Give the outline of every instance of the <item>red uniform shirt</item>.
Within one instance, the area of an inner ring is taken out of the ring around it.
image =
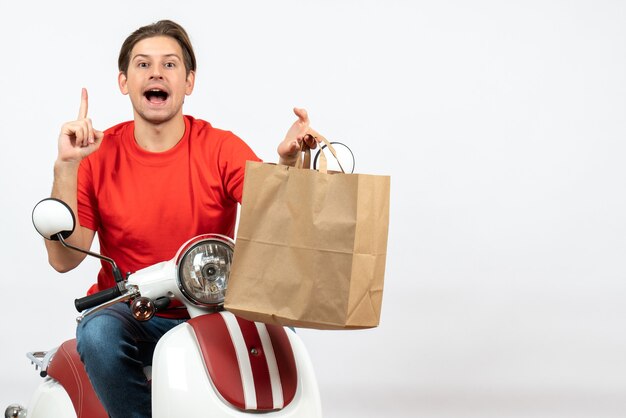
[[[81,225],[97,232],[101,253],[115,260],[123,275],[172,258],[182,244],[192,237],[204,233],[218,233],[233,237],[237,210],[237,203],[241,201],[246,160],[260,161],[251,149],[239,138],[232,133],[214,128],[207,122],[186,116],[184,137],[170,150],[159,153],[148,152],[139,147],[134,138],[134,122],[126,122],[108,129],[98,151],[90,155],[81,162],[78,181],[78,217]],[[110,266],[103,262],[96,285],[90,292],[106,289],[115,285]]]

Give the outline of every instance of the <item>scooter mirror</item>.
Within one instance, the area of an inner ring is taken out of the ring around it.
[[[58,233],[65,239],[73,233],[76,223],[74,214],[70,207],[63,201],[53,198],[46,198],[39,202],[34,208],[32,214],[32,220],[37,232],[45,238],[51,240],[59,240]]]

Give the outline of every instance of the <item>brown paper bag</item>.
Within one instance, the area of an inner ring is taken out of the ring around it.
[[[300,327],[323,329],[354,329],[376,327],[379,323],[382,300],[388,231],[390,180],[388,176],[357,174],[327,173],[324,157],[320,159],[320,171],[309,170],[310,154],[302,168],[255,162],[247,162],[239,226],[224,308],[239,316],[253,321]],[[328,150],[333,147],[326,141]]]

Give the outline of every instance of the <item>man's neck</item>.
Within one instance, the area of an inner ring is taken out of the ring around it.
[[[163,152],[172,148],[180,141],[184,134],[185,130],[185,125],[184,118],[181,114],[165,122],[158,124],[154,124],[139,117],[135,117],[135,123],[134,132],[135,140],[140,147],[151,152]]]

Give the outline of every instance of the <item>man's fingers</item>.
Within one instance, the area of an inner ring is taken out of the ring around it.
[[[83,122],[80,124],[75,126],[74,130],[77,146],[86,146],[95,143],[97,138],[96,133],[97,131],[93,127],[91,119],[87,118],[88,110],[88,93],[86,88],[82,88],[81,93],[81,100],[79,109],[77,122]]]
[[[95,139],[94,128],[93,128],[91,119],[87,118],[85,120],[87,123],[88,134],[87,141],[91,144],[95,142]]]
[[[76,145],[82,147],[94,143],[103,137],[103,132],[93,128],[91,120],[87,118],[82,120],[67,123],[62,127],[61,134],[66,135],[75,142]]]
[[[308,124],[309,122],[308,114],[306,110],[301,108],[294,108],[293,110],[296,115],[299,118],[300,122]]]
[[[321,139],[319,139],[320,135],[317,131],[310,127],[309,127],[306,134],[304,135],[303,139],[306,144],[309,148],[314,149],[316,148],[318,142],[321,142]]]
[[[279,150],[279,154],[280,153],[287,155],[291,155],[295,153],[300,148],[297,140],[293,140],[283,144],[282,145]]]
[[[318,142],[321,140],[317,139],[320,135],[316,130],[310,127],[309,128],[306,133],[314,137]]]
[[[297,140],[288,141],[286,140],[279,144],[278,153],[281,158],[290,158],[295,156],[300,149],[299,141]]]
[[[78,115],[78,120],[83,119],[87,117],[88,107],[88,94],[86,88],[82,88],[81,97],[81,102]]]
[[[74,133],[76,144],[77,146],[81,147],[87,144],[88,129],[87,128],[84,124],[79,124],[72,129],[74,129]]]

